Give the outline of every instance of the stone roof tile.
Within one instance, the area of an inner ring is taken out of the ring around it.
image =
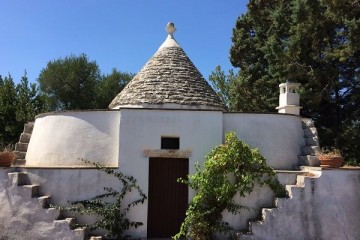
[[[151,58],[140,71],[118,95],[113,99],[108,108],[117,108],[120,106],[142,106],[151,107],[152,105],[157,106],[167,104],[175,104],[182,105],[182,108],[190,107],[191,108],[195,107],[211,109],[225,109],[224,104],[191,61],[181,47],[177,43],[173,37],[172,32],[170,32],[166,40],[155,54]]]

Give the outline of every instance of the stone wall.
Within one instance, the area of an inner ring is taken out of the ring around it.
[[[225,218],[235,230],[247,230],[248,221],[256,220],[250,224],[252,228],[252,235],[239,238],[242,239],[257,239],[261,240],[282,239],[345,239],[351,240],[360,239],[360,214],[358,210],[360,206],[360,170],[348,170],[339,169],[335,170],[324,170],[320,172],[321,176],[313,178],[301,177],[304,181],[294,188],[296,176],[305,172],[287,171],[280,171],[277,175],[282,184],[291,184],[286,188],[291,189],[291,198],[277,200],[275,209],[274,196],[268,188],[255,188],[255,191],[245,198],[240,199],[241,203],[252,208],[249,212],[245,212],[241,215],[225,214]],[[10,169],[0,168],[0,175],[0,228],[7,229],[6,231],[1,230],[0,237],[15,235],[12,239],[22,239],[19,234],[23,231],[27,231],[28,236],[40,236],[47,232],[56,232],[53,221],[54,216],[46,212],[40,205],[37,198],[33,198],[27,193],[12,184],[7,175]],[[107,175],[91,169],[23,169],[27,171],[29,184],[40,185],[39,194],[50,196],[52,204],[66,205],[69,200],[82,200],[93,196],[97,193],[101,192],[104,186],[117,188],[118,182]],[[130,213],[130,217],[134,220],[146,221],[146,215],[141,206]],[[130,232],[133,237],[146,237],[146,225]],[[145,214],[145,219],[139,219],[136,212]],[[264,218],[260,221],[256,219],[262,211]],[[80,218],[79,222],[90,220]],[[128,197],[134,199],[136,195],[130,195]],[[64,236],[72,233],[66,232]],[[39,237],[38,239],[47,239]]]
[[[240,236],[240,239],[268,240],[277,239],[291,239],[295,240],[312,239],[317,239],[336,240],[340,239],[355,240],[360,239],[360,178],[360,170],[351,170],[338,169],[334,170],[322,170],[320,178],[308,177],[298,178],[297,185],[287,187],[290,193],[290,199],[276,199],[276,208],[266,208],[262,210],[262,221],[255,221],[250,223],[250,230],[253,234]]]

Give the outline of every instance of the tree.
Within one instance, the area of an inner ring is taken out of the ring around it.
[[[125,87],[133,75],[129,73],[124,73],[113,69],[111,74],[102,76],[96,61],[90,61],[84,53],[79,56],[72,55],[63,59],[59,59],[49,62],[46,67],[41,72],[38,79],[41,91],[48,96],[51,101],[52,110],[90,109],[97,109],[106,108],[114,97]]]
[[[100,71],[98,66],[95,61],[90,61],[85,54],[81,54],[79,57],[72,55],[63,59],[59,59],[51,61],[47,64],[46,68],[42,69],[38,79],[41,91],[45,93],[50,98],[52,107],[54,109],[85,109],[94,108],[95,104],[95,86],[100,82]]]
[[[229,70],[229,75],[224,74],[226,73],[221,69],[221,66],[217,66],[214,72],[209,76],[209,80],[213,88],[220,98],[228,108],[228,109],[232,109],[230,98],[230,94],[231,84],[234,80],[235,75],[233,70]]]
[[[43,112],[49,111],[49,107],[47,103],[47,98],[39,93],[35,83],[29,84],[26,71],[19,84],[15,85],[11,75],[3,79],[0,75],[0,147],[3,147],[9,144],[17,142],[23,129],[24,123],[29,121],[33,121],[36,115]]]
[[[16,103],[17,107],[16,112],[16,118],[18,122],[24,123],[28,121],[34,120],[34,118],[37,114],[45,112],[50,110],[47,97],[42,94],[38,91],[38,86],[34,83],[29,84],[29,82],[25,72],[24,76],[21,79],[20,83],[16,86],[17,98]]]
[[[16,90],[14,82],[10,74],[9,76],[3,79],[0,75],[0,147],[3,147],[12,142],[15,138],[20,136],[19,135],[15,136],[18,132],[18,127],[16,123]]]
[[[116,68],[113,68],[111,74],[105,75],[102,78],[97,87],[96,94],[97,92],[97,105],[96,107],[101,109],[103,108],[107,108],[110,103],[114,98],[130,81],[134,76],[134,74],[123,72],[118,71]]]
[[[301,115],[313,118],[319,131],[322,146],[334,146],[340,148],[347,159],[354,160],[352,156],[360,156],[360,143],[346,143],[341,139],[359,135],[359,112],[360,87],[359,83],[360,49],[360,2],[353,0],[336,1],[332,0],[291,0],[287,1],[279,0],[272,1],[258,0],[249,0],[247,13],[239,17],[233,30],[232,45],[230,51],[230,59],[233,66],[241,68],[236,77],[231,76],[229,92],[230,105],[233,110],[244,111],[273,112],[278,104],[278,84],[287,80],[301,83],[303,87],[301,95],[303,109]],[[357,153],[351,152],[350,144],[355,146]]]

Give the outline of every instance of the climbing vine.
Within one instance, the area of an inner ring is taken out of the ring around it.
[[[216,147],[206,156],[206,160],[203,169],[196,163],[196,174],[188,176],[188,180],[182,179],[180,181],[187,184],[196,191],[196,195],[192,200],[187,210],[185,219],[181,226],[180,232],[172,238],[177,239],[185,237],[195,240],[206,240],[215,238],[215,233],[222,233],[230,235],[231,226],[222,220],[222,213],[225,209],[234,214],[239,213],[241,209],[248,208],[237,204],[234,200],[234,196],[238,194],[243,197],[252,191],[257,182],[261,185],[268,184],[271,188],[276,189],[276,194],[284,194],[285,191],[276,178],[273,169],[266,165],[266,162],[257,149],[252,149],[242,141],[237,138],[235,132],[228,132],[225,137],[225,143]]]
[[[124,233],[131,228],[136,228],[144,224],[143,223],[132,221],[126,217],[131,208],[139,204],[143,204],[147,198],[146,196],[137,183],[136,179],[131,176],[127,176],[122,173],[109,168],[101,164],[82,159],[81,160],[86,163],[92,165],[97,169],[110,175],[118,179],[122,183],[122,187],[120,191],[118,191],[110,187],[104,187],[105,193],[96,196],[88,200],[74,201],[68,202],[74,206],[68,207],[59,207],[61,210],[77,212],[83,215],[88,215],[97,214],[102,218],[93,224],[78,224],[81,226],[89,227],[90,230],[100,229],[104,229],[109,232],[104,237],[114,237],[117,239],[127,239],[129,236]],[[133,190],[137,190],[139,194],[140,198],[131,202],[123,207],[123,200],[127,194]]]

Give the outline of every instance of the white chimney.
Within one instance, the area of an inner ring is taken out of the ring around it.
[[[279,101],[279,105],[277,108],[279,113],[288,114],[300,115],[300,109],[303,107],[299,106],[300,104],[300,99],[298,90],[301,85],[300,83],[292,83],[288,81],[285,83],[283,83],[279,85],[280,90]]]

